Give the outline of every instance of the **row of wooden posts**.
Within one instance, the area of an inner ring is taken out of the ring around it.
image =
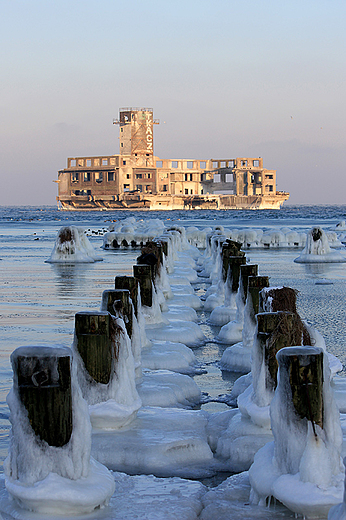
[[[114,363],[114,332],[112,315],[119,316],[124,319],[127,332],[131,339],[133,328],[133,317],[137,318],[140,311],[138,303],[151,307],[156,276],[163,263],[163,255],[168,255],[171,244],[169,237],[147,243],[133,268],[133,276],[115,276],[115,289],[103,291],[103,311],[87,312],[78,312],[75,316],[75,330],[78,351],[90,376],[96,383],[109,384]],[[11,355],[14,374],[14,385],[18,385],[19,396],[27,411],[32,428],[38,436],[52,446],[63,446],[69,442],[73,430],[70,363],[71,355],[66,353],[66,349],[62,349],[61,355],[50,355],[40,347],[20,347]],[[278,366],[276,354],[282,347],[301,345],[302,331],[301,321],[295,309],[295,290],[287,288],[279,289],[272,288],[271,295],[275,312],[263,312],[264,301],[261,291],[269,286],[269,276],[258,276],[258,265],[246,264],[245,254],[240,250],[240,244],[227,240],[222,246],[222,270],[224,279],[229,283],[232,291],[236,292],[241,285],[244,304],[247,296],[252,300],[253,320],[257,319],[257,339],[262,347],[267,374],[266,386],[273,391],[276,387]],[[294,404],[298,415],[323,426],[323,416],[322,389],[323,355],[312,354],[307,362],[308,351],[303,357],[296,354],[287,357]],[[282,297],[282,290],[290,291],[291,298]],[[288,306],[287,301],[291,301],[290,308],[280,308]],[[140,287],[140,299],[137,295]]]

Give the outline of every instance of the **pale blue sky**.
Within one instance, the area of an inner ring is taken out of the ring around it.
[[[278,171],[278,189],[291,192],[290,203],[346,203],[346,160],[345,41],[346,2],[342,0],[182,0],[0,0],[1,40],[1,79],[0,113],[1,127],[0,170],[1,180],[0,205],[55,204],[57,170],[65,167],[67,156],[113,154],[119,152],[118,127],[111,124],[121,106],[145,106],[154,108],[154,117],[160,119],[160,125],[155,127],[154,152],[162,158],[233,158],[239,156],[260,156],[264,158],[264,166]]]

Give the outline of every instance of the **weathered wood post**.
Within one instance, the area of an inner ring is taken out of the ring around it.
[[[323,353],[322,349],[314,347],[307,347],[294,346],[280,350],[278,355],[278,359],[280,374],[280,380],[282,372],[285,372],[285,378],[288,378],[292,394],[292,402],[297,414],[301,419],[305,418],[312,423],[314,432],[316,436],[314,425],[316,424],[323,428]]]
[[[130,295],[134,308],[136,316],[138,316],[138,286],[139,282],[135,277],[129,276],[115,276],[115,290],[120,289],[126,289],[129,291]]]
[[[262,359],[264,360],[266,376],[265,377],[265,385],[268,390],[274,391],[277,385],[277,378],[278,364],[276,356],[277,352],[283,348],[301,343],[302,337],[302,323],[298,315],[295,313],[281,311],[269,313],[261,313],[257,314],[257,342],[259,350],[262,352]]]
[[[102,296],[102,300],[101,309],[108,312],[112,315],[121,317],[124,321],[126,328],[128,334],[130,338],[132,337],[133,323],[133,317],[132,313],[133,307],[130,298],[130,294],[129,290],[125,289],[116,289],[112,290],[107,290],[103,291]]]
[[[251,299],[252,303],[253,313],[254,317],[259,311],[259,305],[260,291],[264,288],[269,286],[269,276],[248,276],[248,295]]]
[[[245,265],[240,265],[240,277],[242,284],[242,290],[243,288],[242,297],[244,303],[245,303],[247,298],[248,282],[249,275],[250,276],[257,276],[258,272],[258,265],[256,264],[243,264]]]
[[[31,426],[36,435],[51,446],[62,447],[69,442],[73,430],[72,409],[71,376],[71,350],[63,347],[34,347],[19,347],[11,354],[11,359],[14,376],[14,383],[20,399],[27,411]]]
[[[75,331],[77,342],[77,349],[84,363],[86,369],[91,378],[98,383],[108,384],[111,376],[112,360],[111,325],[110,321],[111,317],[109,313],[104,311],[96,312],[79,312],[75,314]]]
[[[142,264],[133,265],[133,269],[134,277],[139,280],[140,287],[141,301],[142,305],[150,307],[152,306],[152,296],[153,298],[152,289],[152,269],[150,265]]]
[[[229,280],[231,291],[235,293],[237,292],[239,287],[240,271],[240,266],[246,264],[246,260],[245,256],[229,256],[225,255],[227,256],[223,256],[223,281]],[[229,278],[227,278],[227,274],[229,271]]]
[[[297,313],[296,303],[297,295],[297,291],[289,287],[269,287],[268,289],[264,289],[260,294],[259,305],[259,312],[266,312],[287,311]]]

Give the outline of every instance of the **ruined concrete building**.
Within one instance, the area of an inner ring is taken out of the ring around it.
[[[58,204],[63,209],[127,209],[144,208],[155,210],[186,209],[278,209],[289,196],[288,192],[276,192],[276,171],[263,169],[263,158],[209,159],[161,159],[153,154],[153,127],[159,122],[153,118],[153,108],[121,108],[119,119],[113,121],[119,125],[120,153],[112,156],[82,157],[67,158],[67,168],[58,171]]]

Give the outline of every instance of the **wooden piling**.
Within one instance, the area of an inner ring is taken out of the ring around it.
[[[292,392],[292,401],[298,416],[302,419],[306,418],[307,420],[311,421],[314,429],[314,424],[318,424],[323,429],[323,353],[322,349],[314,347],[292,347],[283,349],[278,356],[279,367],[280,371],[286,371],[289,376],[289,380]]]
[[[248,276],[248,294],[252,301],[253,313],[255,316],[259,311],[259,305],[260,291],[264,288],[269,286],[269,276]]]
[[[96,312],[79,312],[75,314],[75,332],[77,340],[77,349],[84,363],[86,369],[92,379],[99,383],[108,384],[111,376],[112,358],[112,346],[110,330],[112,326],[110,322],[111,318],[109,313],[104,311]]]
[[[228,272],[229,274],[229,282],[231,285],[231,289],[233,293],[238,291],[240,275],[240,266],[246,264],[246,260],[245,256],[229,256],[223,254],[222,259],[223,264],[222,267],[223,279],[226,283],[227,277]]]
[[[242,297],[245,304],[247,297],[248,284],[248,280],[249,276],[257,276],[258,272],[258,265],[256,264],[243,264],[245,265],[240,265],[240,276],[242,283],[243,292]]]
[[[294,313],[281,311],[270,313],[261,313],[257,314],[257,339],[259,346],[263,353],[266,370],[266,388],[273,391],[277,385],[277,378],[278,364],[276,356],[277,352],[283,348],[301,343],[302,337],[301,321],[298,315]]]
[[[107,290],[103,291],[102,298],[102,309],[108,312],[112,315],[117,317],[121,317],[124,321],[126,328],[128,334],[130,338],[132,337],[133,321],[133,317],[132,313],[133,307],[130,298],[130,294],[129,290],[125,289],[116,289],[112,290]]]
[[[130,296],[133,304],[136,316],[138,316],[138,286],[139,282],[135,277],[129,276],[115,276],[115,290],[120,289],[126,289],[130,292]]]
[[[14,384],[17,388],[19,397],[27,411],[31,426],[36,435],[43,441],[47,442],[50,446],[61,447],[69,442],[73,430],[71,379],[71,356],[70,349],[61,347],[50,348],[46,347],[19,347],[11,354],[11,359],[14,376]]]
[[[150,265],[142,264],[138,264],[133,266],[133,270],[134,276],[139,281],[140,287],[141,301],[142,305],[150,307],[152,306],[152,270]]]

